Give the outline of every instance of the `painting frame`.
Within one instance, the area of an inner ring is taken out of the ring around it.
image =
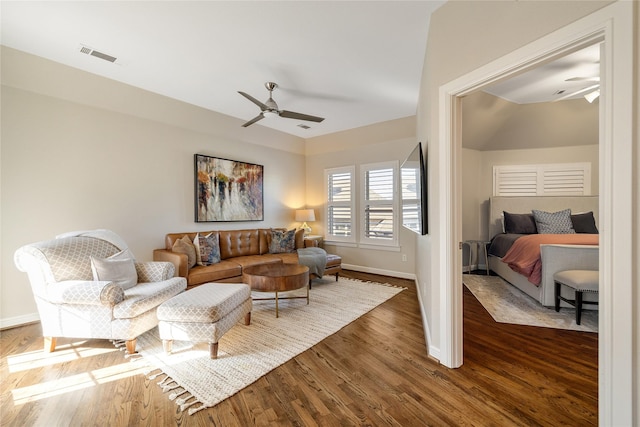
[[[264,193],[263,189],[264,173],[264,166],[256,164],[201,154],[194,154],[194,215],[196,223],[205,222],[227,222],[264,221]]]

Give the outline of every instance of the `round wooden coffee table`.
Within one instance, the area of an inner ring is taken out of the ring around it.
[[[252,290],[259,292],[271,292],[275,293],[275,298],[254,298],[253,301],[266,300],[275,300],[276,317],[279,317],[279,312],[278,299],[295,299],[306,298],[309,305],[309,271],[308,267],[296,264],[277,264],[275,263],[249,267],[243,269],[243,281],[250,286]],[[306,296],[301,296],[279,297],[279,292],[291,291],[305,287],[307,288]]]

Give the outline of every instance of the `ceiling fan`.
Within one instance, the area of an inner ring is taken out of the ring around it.
[[[584,94],[584,98],[590,103],[591,103],[600,96],[600,78],[597,76],[593,77],[575,77],[564,80],[570,82],[582,82],[593,83],[588,86],[578,90],[569,93],[556,100],[557,101],[563,100],[580,94]]]
[[[322,122],[325,118],[284,110],[280,110],[278,106],[272,97],[272,91],[279,86],[273,82],[266,82],[265,86],[269,92],[269,99],[263,103],[244,92],[238,91],[239,95],[240,94],[261,108],[260,114],[242,125],[242,127],[247,127],[260,120],[266,117],[279,116],[285,118],[295,119],[316,122]]]

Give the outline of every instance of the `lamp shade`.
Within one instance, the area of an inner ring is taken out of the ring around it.
[[[298,209],[295,213],[295,221],[300,222],[315,221],[315,214],[313,209]]]

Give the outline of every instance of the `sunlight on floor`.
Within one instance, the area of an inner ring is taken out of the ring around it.
[[[143,364],[132,362],[126,362],[121,364],[91,371],[54,380],[19,388],[12,390],[13,401],[15,406],[67,393],[73,391],[91,387],[96,385],[118,380],[136,375],[141,374],[148,368]]]
[[[23,353],[17,355],[7,356],[7,364],[10,373],[14,373],[24,371],[35,368],[49,366],[89,357],[97,356],[115,351],[120,351],[116,348],[100,348],[72,347],[70,344],[65,346],[58,346],[55,351],[51,353],[47,353],[41,350]]]

